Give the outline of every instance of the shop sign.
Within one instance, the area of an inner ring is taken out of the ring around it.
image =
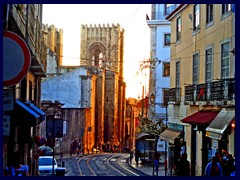
[[[209,132],[211,131],[206,131],[206,136],[210,138],[218,140],[221,139],[221,135],[217,133]]]
[[[47,119],[46,124],[46,133],[47,137],[49,137],[62,138],[63,136],[63,119],[57,118],[53,118],[55,119]]]
[[[214,149],[218,149],[218,140],[212,139],[212,148]]]
[[[13,93],[13,89],[3,89],[3,111],[12,111],[14,108]]]

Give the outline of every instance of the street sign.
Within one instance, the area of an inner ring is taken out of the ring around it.
[[[14,109],[14,105],[13,100],[14,99],[13,96],[13,89],[3,89],[3,111],[10,111]]]
[[[46,131],[47,137],[62,138],[63,136],[63,119],[58,118],[54,118],[52,119],[47,119],[46,124]]]
[[[10,31],[3,31],[3,86],[6,87],[12,86],[18,83],[25,77],[29,70],[31,62],[31,57],[30,52],[28,46],[22,38],[16,34]]]

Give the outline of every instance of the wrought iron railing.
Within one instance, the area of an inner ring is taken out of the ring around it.
[[[219,101],[228,100],[230,101],[235,100],[235,78],[230,78],[232,79],[224,79],[216,81],[204,83],[202,84],[193,85],[189,85],[185,86],[185,102],[188,101],[196,102],[197,101]]]
[[[172,88],[170,89],[169,90],[169,101],[175,102],[178,103],[181,101],[181,88]]]

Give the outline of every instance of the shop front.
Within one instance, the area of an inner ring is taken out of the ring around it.
[[[27,164],[29,167],[29,171],[30,175],[35,175],[36,173],[36,165],[35,160],[33,157],[35,152],[34,139],[36,132],[36,125],[45,120],[45,113],[33,104],[29,102],[23,102],[17,99],[14,103],[14,109],[11,111],[3,112],[10,117],[10,132],[8,135],[4,136],[4,149],[4,161],[6,162],[5,166],[10,166],[12,161],[12,156],[15,151],[19,151],[20,152],[22,157],[23,157],[23,164]]]
[[[169,144],[167,145],[168,149],[167,152],[168,150],[167,156],[169,157],[165,157],[168,163],[169,174],[172,175],[176,172],[173,171],[175,165],[183,152],[184,151],[185,153],[185,147],[184,134],[184,130],[182,125],[169,123],[168,126],[168,128],[160,134],[160,139],[163,140]]]
[[[190,124],[191,125],[190,130],[190,136],[188,136],[187,141],[189,141],[188,144],[191,144],[190,154],[191,160],[190,158],[191,168],[191,175],[193,176],[198,175],[202,175],[204,172],[205,166],[207,165],[209,157],[210,145],[209,139],[205,137],[205,130],[218,114],[219,113],[219,109],[214,109],[208,108],[210,109],[204,109],[192,114],[181,120],[184,123]]]
[[[227,153],[232,154],[234,157],[235,153],[235,148],[234,150],[235,144],[234,136],[235,134],[235,109],[231,108],[223,108],[215,118],[209,125],[206,129],[206,137],[208,137],[210,142],[211,146],[210,156],[214,156],[216,152],[220,152],[220,153],[223,157],[225,153]]]
[[[156,141],[154,136],[147,133],[145,133],[141,132],[143,133],[138,133],[136,136],[136,150],[139,150],[140,152],[140,159],[142,163],[143,164],[148,163],[152,163],[154,154]]]

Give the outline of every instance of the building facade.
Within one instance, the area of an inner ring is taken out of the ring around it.
[[[3,26],[3,30],[14,33],[20,37],[26,44],[29,50],[30,60],[30,66],[23,79],[19,80],[16,84],[2,87],[5,95],[12,97],[12,108],[5,110],[3,117],[8,125],[2,129],[8,128],[7,132],[3,137],[3,168],[11,165],[13,154],[15,151],[19,151],[23,158],[23,163],[28,165],[30,175],[37,175],[38,172],[37,161],[34,157],[38,146],[35,144],[34,139],[38,134],[38,127],[40,123],[45,121],[45,113],[40,110],[41,90],[41,81],[43,77],[46,77],[46,57],[47,49],[45,45],[41,29],[42,25],[42,5],[38,4],[5,4],[3,7],[4,13]],[[14,56],[14,49],[10,48],[11,49],[4,49],[3,54],[10,54],[8,52]],[[13,67],[8,67],[2,67],[6,70],[11,68],[14,73]],[[20,61],[20,56],[16,58]]]
[[[95,141],[97,145],[108,143],[118,146],[123,146],[125,137],[123,132],[124,126],[125,93],[126,85],[123,79],[123,63],[124,41],[124,29],[121,29],[120,24],[109,26],[109,24],[97,25],[81,25],[81,31],[80,64],[82,66],[89,66],[98,68],[98,73],[96,93],[96,112],[95,116],[97,125],[95,130],[97,134]]]
[[[171,22],[165,19],[167,16],[177,8],[179,4],[153,4],[151,12],[151,18],[147,17],[147,23],[151,31],[150,56],[150,68],[149,91],[149,99],[150,103],[149,110],[149,117],[156,122],[161,119],[166,124],[172,123],[168,119],[167,114],[169,89],[170,85],[170,46],[172,45],[171,38]],[[160,159],[168,161],[168,139],[159,138],[157,146],[161,154],[166,157]],[[153,98],[152,101],[154,102],[151,102],[151,97]]]
[[[47,78],[53,77],[64,73],[62,69],[61,70],[63,55],[63,31],[60,27],[59,31],[54,25],[47,26],[49,25],[43,25],[42,27],[42,31],[45,44],[47,47]]]
[[[101,27],[82,25],[81,28],[81,51],[80,66],[72,66],[70,67],[59,64],[57,52],[53,52],[49,45],[48,54],[48,64],[50,65],[47,70],[48,79],[42,83],[44,88],[42,95],[43,100],[57,100],[65,104],[62,108],[62,113],[61,117],[66,119],[69,129],[63,139],[64,143],[63,151],[66,152],[71,149],[69,143],[74,139],[79,139],[82,143],[82,150],[86,153],[90,151],[94,148],[101,148],[105,144],[109,144],[119,146],[124,146],[125,138],[125,134],[123,130],[125,126],[125,90],[126,86],[123,80],[123,30],[121,30],[119,25],[110,27],[109,25]],[[80,114],[76,115],[81,117],[83,124],[76,126],[70,126],[80,120],[75,117],[77,116],[70,115],[68,111],[72,111],[79,113],[79,108],[82,109]],[[78,91],[73,93],[69,90],[70,84],[66,85],[67,81],[67,77],[71,83],[78,86],[74,88]],[[78,102],[89,102],[88,106],[79,107]],[[76,74],[86,70],[85,77]],[[86,84],[79,84],[79,76],[80,76],[81,82],[85,81]],[[89,77],[95,76],[94,80],[89,80]],[[49,37],[46,32],[45,35],[47,40]],[[81,93],[85,92],[85,95],[80,95],[79,90]],[[75,131],[76,127],[80,131]],[[78,97],[74,96],[79,93]],[[74,105],[71,108],[70,104]]]
[[[96,112],[95,103],[96,79],[96,75],[91,73],[92,69],[88,70],[85,66],[85,68],[78,68],[72,71],[59,76],[54,77],[42,82],[42,101],[53,101],[57,100],[64,104],[61,108],[61,113],[60,117],[66,122],[66,131],[64,135],[63,135],[61,151],[64,153],[70,153],[71,142],[74,140],[80,141],[82,145],[82,149],[83,153],[87,153],[92,150],[94,146],[95,130],[95,110]]]
[[[191,175],[203,175],[206,165],[218,150],[224,156],[226,151],[234,156],[235,152],[234,145],[235,144],[234,137],[235,130],[233,126],[235,122],[235,29],[235,25],[234,14],[231,10],[231,4],[181,4],[178,8],[169,15],[166,19],[171,22],[171,42],[174,43],[171,47],[170,64],[170,84],[168,114],[169,121],[178,125],[184,126],[184,133],[183,140],[185,148],[191,163]]]

